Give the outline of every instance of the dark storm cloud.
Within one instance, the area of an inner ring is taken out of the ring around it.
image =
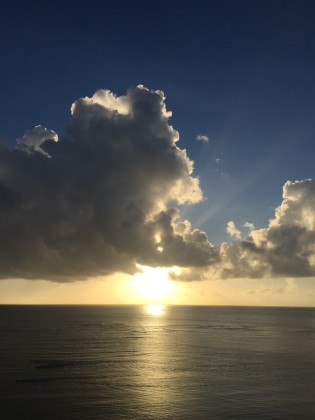
[[[108,91],[99,91],[91,98],[81,98],[73,104],[71,109],[73,118],[66,137],[58,141],[57,133],[39,126],[25,132],[24,136],[17,140],[17,146],[14,151],[2,146],[0,153],[0,236],[0,278],[10,277],[34,279],[40,278],[58,281],[71,281],[119,271],[130,273],[135,272],[137,263],[155,266],[206,266],[218,260],[218,251],[209,242],[205,234],[198,230],[191,231],[188,222],[178,222],[178,209],[167,206],[171,203],[195,203],[203,199],[198,179],[192,176],[193,164],[188,158],[185,151],[177,147],[178,134],[168,123],[169,114],[166,110],[163,93],[139,86],[128,91],[126,96],[117,97]]]

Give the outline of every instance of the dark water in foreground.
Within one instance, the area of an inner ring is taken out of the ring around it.
[[[0,419],[14,419],[252,419],[315,419],[315,309],[279,308],[203,307],[166,307],[162,315],[150,315],[142,306],[0,306]]]

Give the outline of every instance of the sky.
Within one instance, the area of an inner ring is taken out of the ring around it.
[[[313,1],[259,1],[236,0],[180,2],[116,1],[75,2],[4,1],[0,19],[1,89],[0,114],[0,303],[80,303],[93,304],[146,303],[243,305],[315,306],[315,182],[314,178],[315,112],[315,5]]]

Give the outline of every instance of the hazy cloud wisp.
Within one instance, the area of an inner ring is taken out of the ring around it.
[[[198,134],[196,137],[197,140],[203,142],[207,142],[209,141],[209,137],[207,135],[203,134]]]

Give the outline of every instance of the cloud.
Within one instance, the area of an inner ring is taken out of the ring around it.
[[[265,294],[270,296],[268,297],[273,297],[274,295],[285,294],[291,294],[297,291],[298,287],[296,283],[294,278],[286,278],[288,279],[279,280],[282,284],[278,285],[280,284],[275,285],[274,283],[268,285],[263,283],[259,284],[255,289],[251,289],[246,292],[249,294]]]
[[[226,232],[232,237],[234,237],[238,239],[241,239],[241,234],[240,230],[237,229],[235,223],[233,221],[229,221],[227,224]]]
[[[200,134],[196,136],[196,140],[203,142],[208,142],[209,140],[208,136],[203,134]]]
[[[53,141],[58,142],[58,135],[52,130],[47,130],[44,126],[38,125],[32,129],[26,130],[23,136],[17,139],[17,149],[23,150],[27,153],[39,152],[48,157],[50,157],[48,153],[44,151],[43,146],[46,141]]]
[[[250,230],[251,231],[255,229],[255,227],[253,223],[249,222],[245,222],[243,226]]]
[[[139,86],[129,90],[125,96],[117,96],[107,90],[100,90],[91,97],[78,99],[71,107],[72,119],[65,135],[59,141],[56,133],[41,126],[28,130],[18,139],[16,149],[2,147],[0,153],[0,278],[8,277],[35,279],[40,278],[64,282],[117,272],[133,273],[138,270],[137,264],[156,266],[180,266],[191,267],[208,266],[219,259],[219,252],[208,240],[206,234],[198,229],[192,231],[188,221],[179,221],[179,210],[173,205],[198,203],[203,197],[198,178],[193,176],[193,163],[184,151],[177,147],[178,133],[168,122],[171,113],[166,110],[164,93],[160,91],[153,91]]]
[[[231,244],[225,243],[221,245],[221,262],[218,268],[219,276],[223,278],[234,277],[249,277],[254,278],[287,276],[288,277],[310,277],[315,275],[315,180],[308,179],[303,181],[287,181],[283,188],[283,200],[281,204],[276,210],[274,218],[270,220],[267,228],[259,229],[253,229],[245,240]]]
[[[180,219],[179,205],[199,203],[203,198],[198,178],[193,175],[193,164],[185,150],[178,147],[179,133],[168,123],[171,113],[166,110],[164,92],[149,90],[142,86],[127,90],[126,95],[118,96],[107,90],[99,90],[91,97],[80,98],[71,105],[72,119],[65,134],[59,138],[55,132],[39,125],[25,132],[13,149],[0,142],[0,278],[44,279],[62,282],[67,282],[120,272],[134,274],[140,265],[156,267],[181,267],[170,274],[174,279],[188,281],[221,278],[306,277],[315,275],[315,180],[288,182],[283,187],[283,200],[266,228],[257,229],[249,222],[244,225],[249,231],[247,238],[242,240],[240,232],[233,221],[228,221],[227,232],[237,240],[216,246],[209,241],[207,234],[199,229],[193,229],[189,221]]]

